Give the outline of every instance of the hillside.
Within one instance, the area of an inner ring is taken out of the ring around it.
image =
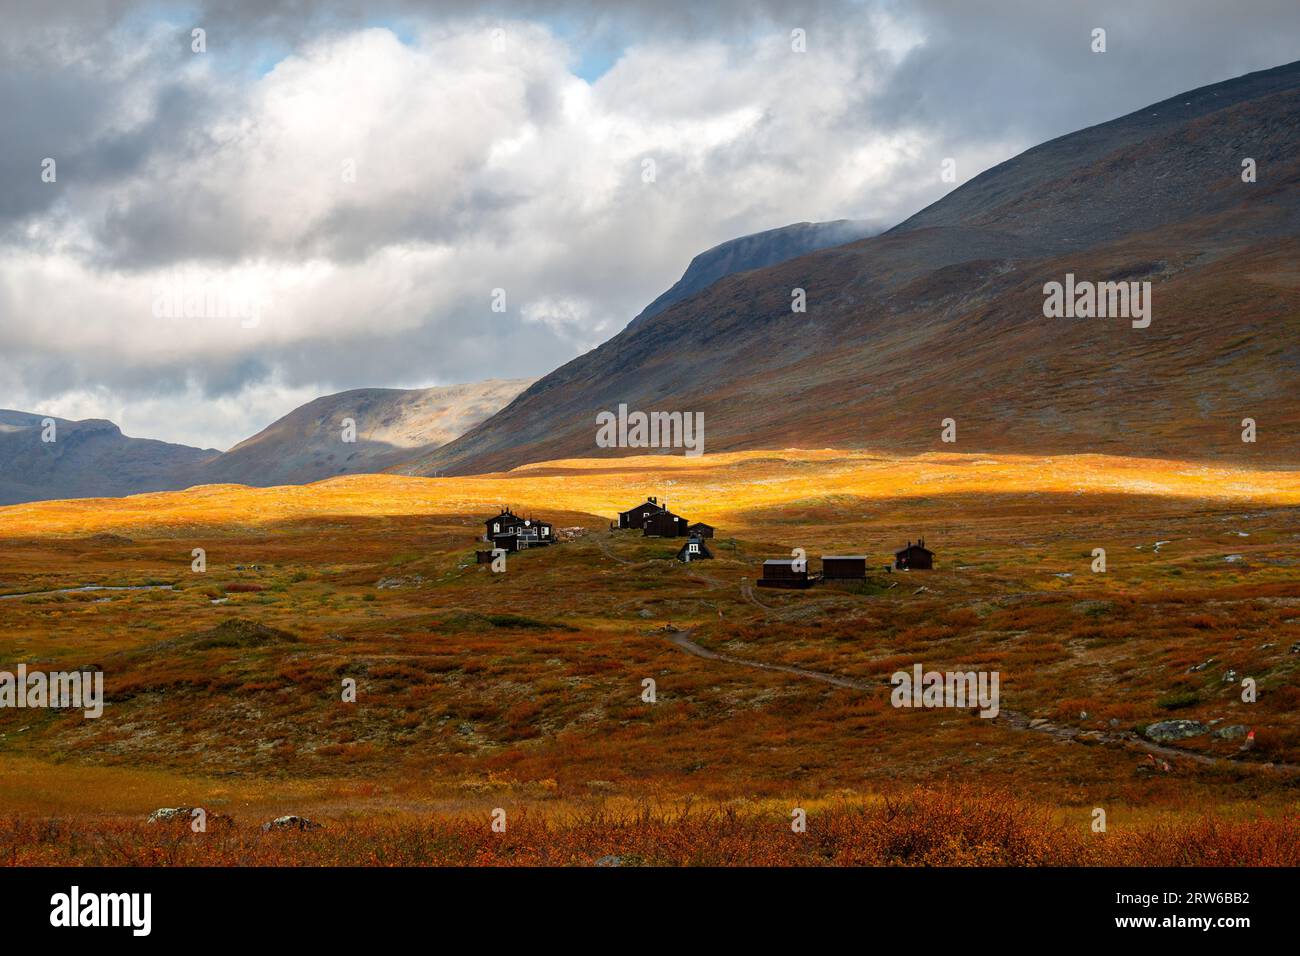
[[[629,329],[638,327],[673,304],[704,290],[720,279],[733,274],[774,265],[820,249],[858,240],[882,231],[871,222],[857,220],[837,220],[823,223],[803,222],[760,232],[724,242],[694,257],[683,275],[676,283],[647,306],[629,325]]]
[[[401,466],[405,474],[478,473],[554,458],[637,453],[595,447],[595,415],[625,402],[631,409],[704,412],[707,452],[762,447],[867,447],[906,451],[1105,452],[1294,463],[1300,443],[1300,350],[1294,317],[1300,313],[1300,158],[1300,62],[1189,92],[1112,121],[1044,143],[984,173],[880,236],[721,279],[539,380],[508,407],[447,446]],[[1128,319],[1044,318],[1044,284],[1064,281],[1068,272],[1085,281],[1150,281],[1154,306],[1150,327],[1134,329]],[[942,419],[958,420],[957,446],[938,444]],[[1260,425],[1256,444],[1241,442],[1241,420],[1250,417]],[[793,288],[807,290],[807,313],[791,313]],[[1257,163],[1258,182],[1242,182],[1242,160]]]
[[[115,496],[185,487],[184,475],[220,453],[213,449],[204,450],[155,440],[126,437],[113,422],[95,419],[76,421],[54,418],[54,442],[42,441],[44,415],[0,409],[0,505],[43,499]]]
[[[236,483],[260,486],[304,483],[344,474],[374,472],[447,443],[509,403],[530,381],[526,380],[489,380],[481,382],[421,389],[358,389],[320,397],[298,408],[200,468],[196,483]],[[356,422],[356,442],[342,442],[343,420],[348,417]]]

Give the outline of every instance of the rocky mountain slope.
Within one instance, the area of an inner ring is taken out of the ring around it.
[[[801,222],[745,236],[722,243],[694,257],[682,277],[671,287],[652,302],[627,327],[635,328],[675,303],[702,291],[723,277],[777,264],[817,250],[861,239],[882,231],[876,224],[861,220],[838,220],[821,223]]]
[[[262,486],[305,483],[339,475],[382,471],[391,465],[443,445],[499,410],[530,384],[530,380],[489,380],[476,383],[408,390],[373,388],[351,390],[318,398],[298,408],[199,469],[196,483],[234,483]],[[355,442],[343,442],[344,419],[355,421]]]
[[[1300,62],[1181,94],[1121,118],[1044,143],[984,173],[882,235],[727,277],[665,308],[538,381],[502,411],[443,448],[405,464],[401,471],[479,473],[555,458],[643,453],[641,449],[601,449],[595,443],[597,413],[618,408],[705,413],[707,451],[796,446],[1044,453],[1090,451],[1287,463],[1300,459],[1300,117]],[[1044,316],[1045,284],[1068,279],[1151,283],[1150,326],[1137,329],[1129,318],[1049,318]],[[793,288],[806,289],[807,312],[791,312]],[[956,422],[956,444],[940,443],[942,421]],[[1242,420],[1257,421],[1257,442],[1242,442]],[[1242,181],[1245,160],[1253,160],[1257,181]]]

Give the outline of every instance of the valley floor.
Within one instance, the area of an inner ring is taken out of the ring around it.
[[[0,629],[0,671],[103,669],[108,703],[97,720],[69,711],[0,708],[0,862],[261,863],[702,863],[1299,863],[1300,695],[1300,473],[1094,456],[1044,458],[942,454],[903,458],[865,452],[777,450],[720,455],[555,462],[474,478],[345,477],[303,487],[214,486],[121,499],[43,502],[0,509],[0,597]],[[991,720],[964,709],[891,707],[890,676],[920,663],[925,670],[999,672],[1002,710]],[[763,561],[800,547],[809,555],[867,553],[873,570],[866,585],[783,592],[752,587]],[[684,565],[672,559],[681,542],[607,530],[612,516],[649,496],[718,528],[713,561]],[[573,530],[571,541],[509,557],[504,575],[473,561],[483,521],[505,503]],[[199,834],[142,820],[158,806],[200,806],[235,823]],[[884,572],[894,549],[923,535],[937,554],[935,571]],[[261,834],[258,824],[291,812],[323,822],[322,831]],[[1152,724],[1195,720],[1195,736],[1158,742]],[[793,810],[807,812],[807,832],[791,831]],[[1257,701],[1242,701],[1243,679],[1255,681]],[[1095,548],[1106,549],[1106,572],[1093,572]],[[506,833],[492,831],[493,811],[504,810]],[[347,679],[356,681],[356,703],[341,700]],[[194,549],[204,549],[206,571],[192,571]]]

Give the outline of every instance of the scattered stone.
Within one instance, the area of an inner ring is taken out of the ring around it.
[[[1217,739],[1226,740],[1236,739],[1245,736],[1248,732],[1249,728],[1243,725],[1230,725],[1215,730],[1212,736]]]
[[[187,821],[191,819],[194,807],[175,807],[173,808],[160,808],[152,812],[149,816],[147,822],[149,823],[168,822],[183,819]]]
[[[1088,717],[1088,713],[1085,711],[1081,711],[1079,717],[1080,720],[1086,720]]]
[[[264,823],[261,828],[264,833],[274,830],[307,830],[322,829],[323,825],[296,815],[285,815]]]
[[[1118,728],[1120,725],[1120,721],[1116,718],[1111,718],[1109,721],[1109,726],[1112,728]]]
[[[1188,668],[1186,673],[1191,673],[1203,671],[1213,664],[1215,660],[1213,657],[1199,664]]]
[[[602,867],[617,867],[622,865],[622,858],[615,855],[606,855],[595,861],[595,866]]]
[[[1222,683],[1235,683],[1238,677],[1236,670],[1229,669],[1224,674],[1222,678]]]
[[[1198,721],[1186,719],[1176,719],[1154,723],[1145,728],[1144,735],[1150,740],[1161,743],[1173,742],[1205,734],[1209,728],[1204,724]]]
[[[1036,729],[1046,725],[1050,722],[1044,718],[1035,718],[1030,720],[1028,725],[1030,729]]]
[[[1289,649],[1289,653],[1294,654],[1300,654],[1300,640],[1292,645]]]
[[[1225,562],[1236,563],[1243,561],[1243,556],[1239,554],[1234,554],[1224,557]]]

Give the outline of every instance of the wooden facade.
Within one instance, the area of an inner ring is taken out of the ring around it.
[[[866,577],[867,557],[863,555],[824,555],[822,559],[822,573],[824,581],[863,581]]]
[[[668,537],[684,537],[688,535],[689,522],[684,518],[664,509],[646,518],[643,528],[643,534],[647,536]]]
[[[644,528],[646,520],[654,515],[667,510],[657,502],[657,498],[651,496],[646,502],[619,514],[618,527],[622,529],[639,529]]]
[[[757,582],[759,587],[801,589],[810,587],[816,580],[808,571],[806,565],[801,569],[796,568],[794,559],[768,559],[763,563],[763,576]]]

